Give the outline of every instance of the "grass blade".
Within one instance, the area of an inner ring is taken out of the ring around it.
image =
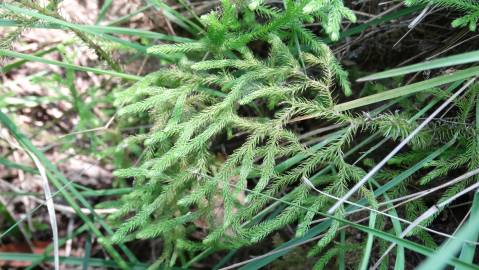
[[[376,94],[357,99],[347,102],[339,104],[333,107],[334,110],[339,111],[345,111],[372,104],[379,102],[396,98],[408,95],[429,89],[431,89],[438,86],[457,81],[462,80],[479,75],[479,66],[475,66],[464,70],[457,71],[453,73],[440,76],[427,80],[423,81],[400,87]]]
[[[463,244],[463,240],[476,241],[479,230],[479,216],[476,212],[475,215],[471,215],[471,217],[461,230],[457,233],[456,238],[452,239],[442,246],[435,253],[428,257],[426,261],[419,266],[418,270],[443,269],[447,265],[447,261],[453,257]],[[466,269],[461,266],[455,266],[461,269]],[[476,197],[479,191],[476,191],[475,193]],[[479,269],[479,267],[475,266],[476,269]]]
[[[131,13],[123,16],[113,21],[108,23],[108,26],[112,26],[121,24],[126,22],[131,18],[139,14],[144,12],[154,6],[152,4],[148,4]],[[176,37],[175,35],[174,37]]]
[[[113,2],[112,0],[108,0],[104,1],[102,6],[101,7],[97,18],[95,24],[97,24],[98,25],[104,18],[108,10]]]
[[[4,158],[0,157],[0,164],[3,165],[8,168],[18,169],[28,173],[37,174],[38,174],[38,170],[32,167],[27,166],[22,164],[19,164]]]
[[[134,81],[140,80],[142,77],[134,75],[118,72],[110,70],[104,70],[96,68],[87,67],[75,65],[54,60],[46,59],[41,57],[15,52],[10,50],[0,49],[0,56],[4,56],[18,58],[30,61],[37,62],[45,64],[58,66],[60,67],[72,69],[78,71],[91,72],[97,74],[104,75],[108,75]]]
[[[344,229],[340,231],[340,247],[338,253],[338,260],[339,266],[338,270],[346,270],[346,233]]]
[[[473,245],[469,243],[463,243],[459,259],[463,261],[471,264],[474,258],[476,246]],[[470,220],[478,220],[479,218],[479,192],[476,192],[474,196],[471,212]],[[475,232],[477,233],[471,235],[470,238],[471,241],[477,241],[479,234],[479,232]]]
[[[374,234],[368,234],[367,242],[365,247],[364,250],[363,256],[359,269],[362,270],[367,270],[368,265],[369,263],[370,257],[372,250],[374,238]],[[375,212],[371,212],[370,214],[369,223],[369,227],[373,230],[375,226],[377,213]]]
[[[14,261],[31,262],[35,262],[43,259],[43,254],[21,253],[0,252],[0,261]],[[118,269],[118,267],[115,262],[115,261],[96,258],[89,258],[89,266],[94,267],[109,268]],[[84,258],[71,256],[67,257],[60,256],[60,261],[62,264],[69,265],[82,266]],[[146,264],[137,263],[128,265],[128,269],[138,269],[138,270],[147,268]],[[52,261],[54,257],[48,257],[44,260],[48,261]]]
[[[126,35],[130,36],[134,36],[142,38],[147,38],[156,40],[160,40],[176,42],[191,42],[192,40],[188,38],[168,35],[166,34],[145,30],[114,26],[92,25],[88,25],[76,24],[68,22],[65,24],[60,24],[57,22],[52,23],[34,24],[28,27],[35,28],[58,29],[65,29],[69,27],[78,29],[82,31],[97,35],[104,34]],[[0,20],[0,26],[5,27],[16,27],[21,26],[21,22],[10,20],[2,19],[4,20]]]
[[[101,75],[108,75],[121,78],[128,80],[137,81],[142,79],[143,77],[135,75],[120,72],[109,70],[105,70],[96,68],[80,66],[63,62],[58,61],[21,53],[15,52],[10,50],[0,49],[0,56],[5,56],[18,58],[40,63],[57,66],[78,71],[89,72]],[[222,92],[211,89],[204,89],[204,91],[214,96],[223,97],[226,95]],[[2,70],[0,67],[0,73]]]
[[[42,182],[44,193],[46,203],[51,226],[52,230],[53,246],[54,256],[54,270],[60,270],[59,249],[59,245],[58,228],[56,218],[55,206],[54,205],[52,193],[51,194],[49,183],[47,176],[46,171],[44,167],[35,154],[26,149],[24,149],[29,155],[33,160],[37,168],[42,179]]]
[[[148,3],[152,5],[158,10],[163,13],[165,17],[189,32],[195,36],[204,31],[203,28],[192,21],[179,12],[177,11],[161,0],[147,0]]]
[[[92,245],[91,240],[91,236],[92,235],[88,234],[85,245],[85,254],[83,258],[82,269],[84,270],[88,270],[90,265],[91,247]]]
[[[359,82],[375,80],[393,77],[421,71],[429,70],[446,67],[463,64],[473,63],[479,61],[479,51],[473,51],[465,53],[424,62],[407,66],[389,70],[382,72],[377,73],[358,79]]]

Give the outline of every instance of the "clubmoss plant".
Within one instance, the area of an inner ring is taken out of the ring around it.
[[[376,132],[394,139],[404,138],[416,125],[399,114],[385,114],[378,116],[372,121],[362,115],[354,115],[334,110],[335,81],[346,94],[351,92],[344,73],[328,47],[314,34],[302,26],[303,21],[317,17],[332,39],[338,37],[340,17],[355,18],[340,2],[286,1],[284,11],[253,2],[246,7],[224,0],[220,10],[204,15],[202,19],[207,28],[203,39],[196,42],[155,46],[148,52],[166,54],[183,53],[186,57],[174,67],[163,69],[149,75],[132,87],[117,94],[116,104],[122,117],[134,117],[147,114],[154,126],[149,133],[130,137],[121,147],[126,147],[130,144],[143,144],[145,155],[139,166],[115,171],[116,176],[134,179],[134,192],[123,197],[123,207],[110,218],[120,224],[113,241],[120,242],[136,239],[162,238],[165,242],[165,252],[159,260],[170,259],[175,250],[197,251],[207,247],[236,248],[257,243],[272,233],[290,224],[299,223],[296,234],[300,236],[306,233],[318,210],[322,210],[333,202],[330,198],[310,194],[310,187],[301,181],[330,165],[336,173],[322,183],[326,192],[341,196],[346,192],[349,184],[359,180],[364,174],[363,169],[346,161],[343,151],[361,130]],[[316,120],[346,126],[344,130],[318,150],[307,147],[300,141],[293,119],[315,114]],[[274,197],[289,191],[290,201],[310,210],[289,206],[270,219],[261,220],[262,213],[272,200],[258,194]],[[334,221],[327,234],[309,254],[314,255],[333,240],[341,223]],[[218,138],[226,138],[228,142],[233,140],[242,142],[225,156],[219,154]],[[203,239],[192,239],[191,233],[195,228],[204,228],[206,233]],[[265,46],[268,52],[267,56],[255,55],[252,46]],[[291,165],[282,167],[281,162],[298,156],[302,158]],[[419,148],[425,145],[424,137],[418,136],[413,145]],[[244,189],[251,189],[252,193],[245,197]],[[361,189],[362,194],[369,194],[368,189]],[[336,214],[342,216],[342,207]],[[260,24],[256,21],[269,19]]]

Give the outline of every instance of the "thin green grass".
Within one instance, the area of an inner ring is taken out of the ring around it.
[[[47,171],[48,177],[52,184],[57,188],[59,193],[63,195],[64,198],[68,203],[76,212],[79,217],[87,224],[92,232],[100,239],[105,239],[103,233],[98,229],[93,221],[80,210],[80,205],[75,201],[77,200],[85,207],[94,213],[92,206],[87,201],[70,183],[42,153],[36,149],[36,147],[18,130],[16,126],[4,113],[0,112],[0,121],[5,128],[10,131],[19,144],[29,151],[36,155]],[[116,261],[120,268],[128,269],[127,264],[119,254],[108,241],[102,241],[101,243],[105,249],[112,257]],[[97,221],[106,229],[108,233],[112,233],[112,231],[106,223],[102,221],[101,217],[96,216]],[[122,249],[131,260],[137,261],[131,252],[127,249],[124,245]]]
[[[52,261],[54,257],[46,257],[42,255],[38,254],[24,253],[10,253],[0,252],[0,260],[5,261],[9,261],[30,262],[34,263],[40,260],[43,261]],[[92,267],[102,267],[107,268],[120,269],[115,261],[97,258],[88,258],[88,265]],[[76,257],[72,256],[66,257],[61,256],[60,259],[61,264],[65,265],[80,266],[84,264],[84,258],[80,257]],[[127,269],[147,269],[147,264],[129,264]]]

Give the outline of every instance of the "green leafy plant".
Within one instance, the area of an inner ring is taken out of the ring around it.
[[[322,180],[326,192],[342,196],[347,190],[348,184],[359,180],[365,173],[361,168],[345,161],[343,152],[350,144],[353,137],[361,130],[376,131],[394,140],[404,138],[416,125],[399,114],[382,114],[371,121],[364,117],[336,111],[333,95],[335,74],[344,88],[349,89],[347,84],[341,83],[342,75],[338,76],[338,65],[327,46],[306,29],[299,26],[293,18],[308,17],[312,2],[287,2],[286,10],[281,12],[261,6],[254,6],[255,13],[224,0],[221,11],[202,16],[207,27],[205,38],[197,42],[150,47],[149,52],[162,54],[183,53],[190,55],[173,68],[160,70],[149,75],[128,89],[117,94],[116,104],[121,107],[119,115],[134,118],[146,114],[154,120],[151,132],[128,138],[120,147],[142,143],[145,150],[141,166],[115,171],[117,177],[135,177],[134,192],[123,197],[122,209],[112,216],[112,220],[118,220],[119,228],[113,238],[114,242],[161,237],[167,246],[160,261],[170,257],[178,250],[200,250],[209,246],[224,248],[235,248],[259,242],[273,232],[298,221],[297,236],[305,234],[318,211],[334,202],[328,197],[311,196],[309,186],[301,181],[328,166],[335,173]],[[326,122],[348,127],[321,148],[313,149],[304,146],[293,129],[295,119],[311,115]],[[308,211],[294,206],[283,209],[276,217],[263,221],[258,218],[271,201],[267,197],[251,194],[245,197],[243,193],[246,188],[273,197],[294,187],[288,198],[295,204],[307,207]],[[241,144],[224,158],[218,157],[219,150],[214,142],[224,137],[240,140]],[[333,240],[339,229],[340,222],[334,222],[327,234],[309,254],[314,255]],[[202,241],[191,241],[190,229],[204,223],[209,235]],[[256,56],[248,46],[252,41],[268,47],[268,57]],[[270,22],[258,25],[251,24],[251,20],[274,11]],[[426,137],[418,136],[413,143],[417,148],[424,148],[428,133]],[[300,160],[285,166],[284,160],[294,160],[300,155]],[[294,38],[306,46],[295,47]],[[365,195],[368,189],[361,189]]]
[[[454,200],[477,188],[479,140],[479,86],[471,79],[479,75],[477,50],[373,74],[359,79],[364,85],[363,91],[353,91],[348,74],[333,54],[332,44],[366,29],[431,6],[451,8],[465,15],[453,21],[453,27],[468,26],[472,32],[476,28],[479,6],[475,1],[418,0],[403,1],[412,6],[341,31],[344,22],[357,22],[354,13],[340,0],[286,0],[280,3],[260,0],[236,1],[223,0],[211,11],[199,17],[189,4],[179,0],[176,6],[151,0],[140,11],[155,7],[191,38],[115,26],[133,16],[129,15],[107,25],[99,25],[113,1],[104,1],[95,25],[83,25],[64,20],[58,11],[59,0],[42,6],[31,0],[1,3],[1,25],[16,27],[2,39],[0,55],[23,59],[4,66],[1,71],[9,72],[29,61],[58,66],[65,69],[65,79],[57,73],[52,76],[57,85],[67,86],[72,96],[71,102],[79,117],[78,130],[94,128],[101,120],[90,113],[97,102],[107,102],[114,95],[115,118],[120,128],[132,125],[122,142],[103,140],[91,132],[91,152],[115,163],[119,185],[132,187],[103,190],[90,190],[72,183],[61,174],[4,113],[0,111],[0,122],[24,148],[38,156],[40,169],[44,165],[49,180],[84,223],[74,234],[89,232],[89,237],[95,237],[112,259],[83,258],[83,267],[94,266],[149,269],[181,265],[185,270],[213,254],[222,254],[214,269],[233,263],[227,268],[258,269],[276,260],[272,267],[289,267],[304,259],[315,269],[353,269],[384,268],[407,269],[405,249],[427,256],[422,268],[439,267],[449,264],[460,269],[478,269],[473,264],[478,231],[475,211],[478,207],[478,194],[474,195],[472,214],[454,236],[431,227]],[[52,48],[30,54],[14,52],[12,46],[27,28],[63,28],[76,36]],[[74,72],[90,72],[124,79],[127,84],[119,84],[103,101],[96,98],[95,89],[83,95],[95,97],[91,103],[84,102],[74,88]],[[115,50],[160,59],[157,70],[144,76],[125,74],[111,53]],[[88,67],[73,64],[62,48],[78,42],[89,46],[109,68]],[[161,255],[147,265],[137,260],[124,242],[161,239]],[[243,262],[232,260],[239,250],[254,247],[262,250],[272,238],[275,250]],[[120,195],[120,199],[102,201],[95,206],[117,210],[106,220],[94,213],[90,197]],[[48,248],[44,255],[0,254],[0,258],[33,261],[34,266],[47,259]],[[0,164],[37,175],[38,170],[1,157]],[[410,73],[436,70],[434,78],[405,83]],[[408,142],[398,154],[385,159],[384,155],[408,137]],[[16,102],[12,93],[0,98],[1,105]],[[59,51],[63,60],[50,60],[42,56]],[[383,161],[385,165],[369,178],[364,177]],[[63,262],[80,265],[80,258],[70,257]],[[139,37],[142,43],[123,39],[121,35]],[[103,144],[111,144],[102,154],[94,150]],[[39,96],[33,104],[55,101]],[[426,118],[433,110],[436,115],[439,108],[445,108],[436,118]],[[368,237],[351,237],[353,228]],[[440,244],[437,235],[446,239],[437,253],[433,252]],[[460,70],[447,73],[443,69],[455,66]],[[111,135],[120,137],[120,130],[111,130]],[[366,82],[393,77],[391,81]],[[92,249],[89,238],[85,250]],[[420,132],[409,138],[419,126]],[[11,113],[17,109],[12,106],[7,111]],[[412,236],[414,241],[403,239]]]

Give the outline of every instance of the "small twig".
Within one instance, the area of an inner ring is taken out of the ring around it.
[[[59,249],[58,228],[56,218],[55,207],[49,185],[48,177],[47,177],[45,168],[39,160],[35,154],[26,149],[25,150],[30,156],[34,162],[37,168],[42,179],[43,188],[46,201],[47,208],[52,229],[53,246],[54,254],[54,266],[55,270],[60,270]]]
[[[114,120],[116,115],[113,115],[106,124],[105,126],[95,128],[73,132],[59,136],[59,139],[61,139],[68,136],[75,135],[92,132],[102,131],[108,129]]]
[[[478,35],[475,35],[457,43],[451,46],[450,46],[443,50],[425,59],[427,61],[428,61],[444,53],[461,45],[465,43],[478,37],[479,37],[479,33]]]
[[[431,3],[428,3],[424,9],[422,11],[408,26],[409,29],[415,28],[429,13],[430,12],[428,12],[432,5]]]
[[[86,208],[80,208],[81,212],[87,215],[93,214],[93,212],[98,215],[103,215],[115,213],[115,212],[119,210],[115,208],[95,209],[92,212],[90,209]],[[71,214],[76,214],[75,210],[71,207],[63,205],[61,205],[57,203],[58,204],[54,204],[55,210],[57,210],[61,212]],[[25,193],[25,191],[19,189],[15,186],[11,184],[4,180],[0,179],[0,184],[3,184],[14,192],[19,193]],[[46,205],[47,202],[36,197],[32,195],[27,195],[25,196],[42,205]]]
[[[396,5],[376,15],[370,19],[365,22],[366,23],[367,23],[383,16],[393,11],[394,10],[403,6],[403,3],[400,3]]]
[[[86,208],[80,208],[80,211],[84,214],[89,215],[95,213],[93,214],[102,215],[108,215],[116,212],[119,210],[116,208],[94,209],[91,211],[90,209]],[[66,206],[65,205],[55,204],[55,209],[61,212],[71,214],[75,214],[76,212],[72,207]],[[32,197],[32,201],[33,200],[41,204],[46,204],[46,202],[42,200],[35,197]]]
[[[70,218],[68,223],[67,230],[68,239],[65,244],[65,256],[67,257],[71,255],[72,245],[73,240],[72,237],[73,232],[74,228],[74,218]]]
[[[55,209],[50,188],[48,179],[45,168],[36,155],[27,149],[24,148],[6,133],[4,137],[10,145],[14,148],[25,151],[28,154],[35,164],[37,168],[42,179],[42,182],[44,194],[46,200],[46,204],[49,216],[52,232],[53,243],[54,259],[54,270],[60,270],[59,249],[58,226],[57,226]]]
[[[414,29],[430,12],[429,10],[431,6],[430,2],[423,10],[408,26],[409,30],[391,47],[394,48],[410,33],[410,32],[414,30]]]

